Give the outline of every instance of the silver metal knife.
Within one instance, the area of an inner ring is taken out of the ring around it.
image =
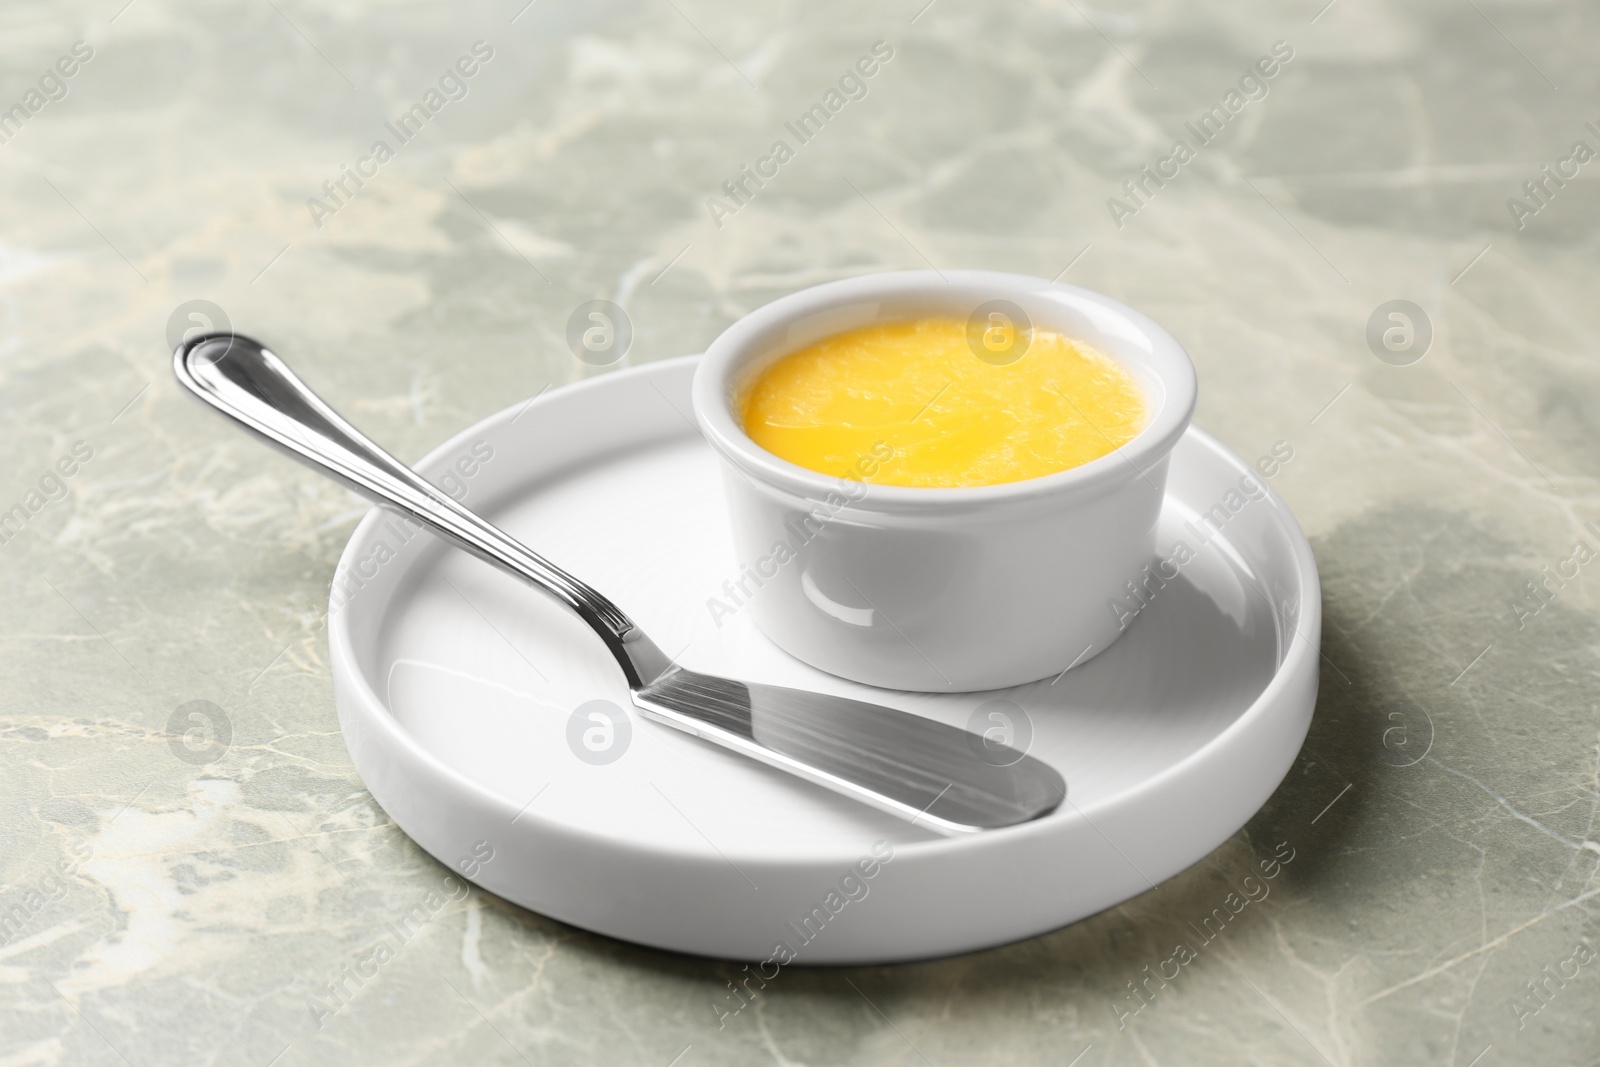
[[[174,351],[174,369],[179,382],[193,394],[276,447],[369,498],[422,523],[453,544],[557,598],[594,630],[620,665],[636,705],[645,716],[927,828],[953,835],[1025,823],[1054,811],[1066,796],[1066,783],[1050,765],[1024,753],[974,745],[967,731],[905,712],[852,699],[706,675],[674,664],[612,601],[455,501],[360,433],[314,393],[261,343],[238,334],[212,333],[189,338]]]

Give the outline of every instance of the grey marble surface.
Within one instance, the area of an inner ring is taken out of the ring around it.
[[[1590,1064],[1599,1062],[1600,918],[1600,619],[1588,556],[1600,548],[1596,263],[1597,164],[1574,157],[1575,141],[1600,150],[1594,5],[1489,1],[1103,5],[1078,2],[717,5],[703,1],[304,2],[8,2],[0,12],[0,109],[19,104],[0,146],[0,509],[25,509],[0,546],[0,1065],[69,1064],[1079,1064]],[[201,298],[274,344],[332,400],[407,459],[517,398],[597,372],[567,350],[567,315],[592,297],[625,305],[635,328],[630,364],[697,350],[740,313],[794,288],[863,271],[931,264],[1058,275],[1147,309],[1189,346],[1202,376],[1198,422],[1252,458],[1284,440],[1295,454],[1274,484],[1301,516],[1322,568],[1326,606],[1322,698],[1303,754],[1264,811],[1206,861],[1124,906],[1020,945],[927,964],[841,971],[795,969],[720,1030],[710,1009],[737,968],[608,942],[474,892],[453,898],[322,1026],[307,1001],[447,875],[377,809],[351,768],[334,717],[322,616],[335,559],[364,505],[259,447],[176,392],[164,337],[175,308]],[[879,39],[894,57],[737,212],[706,205]],[[1297,855],[1271,892],[1145,1004],[1127,991],[1280,840]],[[384,132],[479,40],[494,53],[407,143]],[[1420,306],[1433,334],[1425,355],[1368,346],[1368,319],[1397,298]],[[1217,103],[1228,122],[1160,187],[1122,190]],[[348,201],[322,192],[382,139],[396,150]],[[1227,108],[1229,91],[1281,40],[1293,55]]]

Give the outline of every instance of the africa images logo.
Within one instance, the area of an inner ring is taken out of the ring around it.
[[[1121,184],[1127,199],[1108,197],[1107,206],[1112,220],[1120,230],[1128,219],[1144,208],[1159,190],[1182,174],[1182,168],[1221,135],[1228,123],[1251,102],[1264,100],[1271,90],[1269,84],[1295,56],[1294,48],[1281,39],[1272,45],[1270,55],[1262,55],[1221,98],[1195,120],[1185,122],[1185,129],[1195,141],[1193,145],[1181,138],[1176,140],[1170,153],[1153,164],[1142,166],[1138,173]]]
[[[354,165],[342,164],[339,175],[324,182],[322,188],[325,198],[312,197],[307,199],[307,207],[317,228],[322,229],[327,218],[335,215],[351,202],[368,181],[377,177],[381,167],[394,159],[398,149],[417,137],[425,126],[451,102],[463,100],[470,94],[470,81],[495,55],[494,49],[482,39],[471,45],[471,55],[463,55],[438,78],[437,87],[429,87],[421,97],[395,120],[384,124],[386,130],[397,142],[393,147],[384,139],[375,140],[367,154],[357,159]]]

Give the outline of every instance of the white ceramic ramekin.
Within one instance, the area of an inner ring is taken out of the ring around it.
[[[1128,584],[1148,581],[1170,452],[1189,426],[1196,400],[1195,370],[1181,344],[1148,317],[1099,294],[1026,276],[980,271],[919,271],[868,275],[817,286],[781,298],[743,317],[713,342],[696,373],[692,395],[700,429],[722,458],[735,548],[756,622],[773,641],[800,660],[838,676],[881,687],[923,691],[973,691],[1011,686],[1055,675],[1104,651],[1130,623]],[[979,488],[927,489],[845,481],[791,464],[755,445],[741,426],[740,404],[747,385],[769,362],[828,335],[869,324],[934,316],[966,318],[996,299],[1021,307],[1033,324],[1087,342],[1131,371],[1143,390],[1151,417],[1143,431],[1123,448],[1089,463],[1045,477]]]

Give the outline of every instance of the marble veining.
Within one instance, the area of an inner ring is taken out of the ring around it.
[[[817,1064],[1592,1064],[1600,1061],[1600,625],[1589,560],[1600,551],[1597,337],[1595,5],[1565,0],[1093,5],[1065,0],[719,5],[697,0],[243,3],[236,0],[25,0],[0,10],[0,472],[0,1064]],[[1322,570],[1326,611],[1321,701],[1303,754],[1265,809],[1203,863],[1120,907],[1023,944],[927,964],[848,970],[788,968],[736,1013],[726,1009],[742,966],[667,955],[597,938],[498,901],[418,851],[373,802],[350,767],[334,717],[323,624],[333,563],[365,505],[241,436],[178,392],[169,373],[168,330],[226,321],[270,341],[329,399],[407,459],[506,404],[620,365],[570,346],[574,310],[601,299],[625,309],[631,364],[699,350],[736,316],[794,288],[863,271],[932,266],[1006,269],[1084,284],[1150,312],[1189,347],[1201,374],[1200,424],[1247,458],[1292,449],[1273,484],[1303,520]],[[1402,322],[1374,313],[1400,299],[1419,309]],[[880,58],[871,77],[840,81],[864,55]]]

